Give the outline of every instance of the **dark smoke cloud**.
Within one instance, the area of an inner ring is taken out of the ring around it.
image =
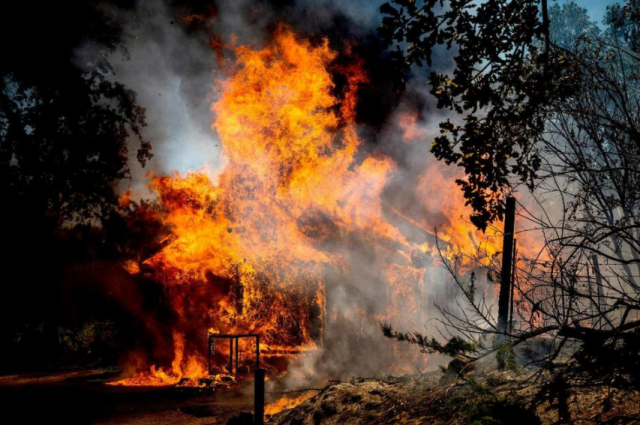
[[[115,78],[137,92],[141,104],[146,107],[149,124],[147,132],[153,143],[155,157],[149,168],[159,173],[194,170],[207,163],[216,167],[220,165],[221,156],[219,141],[210,126],[214,119],[209,106],[216,100],[215,82],[220,76],[217,55],[210,43],[214,39],[223,44],[250,45],[259,48],[269,41],[276,26],[282,23],[290,26],[302,37],[317,41],[327,37],[333,49],[339,52],[349,49],[351,54],[339,56],[337,63],[352,61],[354,57],[362,58],[369,81],[360,88],[357,120],[363,140],[374,146],[380,143],[381,130],[393,123],[399,105],[420,111],[422,116],[433,107],[424,94],[424,70],[417,70],[418,85],[410,83],[403,91],[396,84],[399,77],[376,31],[381,19],[378,10],[382,1],[288,1],[218,0],[214,2],[164,2],[160,0],[140,0],[135,16],[130,16],[127,28],[129,57],[113,56]],[[135,169],[134,187],[139,189],[145,170]],[[387,154],[399,153],[398,162],[402,163],[404,153],[386,149]],[[338,77],[336,91],[341,89]]]

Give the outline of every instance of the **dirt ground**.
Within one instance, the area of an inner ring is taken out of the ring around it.
[[[588,388],[573,392],[569,399],[570,420],[558,422],[557,410],[546,405],[538,405],[534,411],[526,400],[532,400],[537,390],[536,385],[526,380],[527,376],[493,369],[479,372],[471,383],[437,372],[413,378],[355,379],[348,382],[336,382],[295,408],[275,415],[268,423],[280,425],[427,425],[487,425],[492,424],[549,425],[562,423],[576,425],[611,424],[640,425],[640,391],[618,391],[611,399],[611,405],[605,406],[607,395],[602,389]]]
[[[140,388],[109,386],[104,384],[116,376],[114,372],[103,370],[86,370],[45,374],[0,376],[0,403],[3,419],[0,423],[7,424],[43,424],[58,423],[67,425],[76,424],[97,424],[101,425],[120,424],[135,425],[139,424],[160,425],[177,424],[194,425],[224,425],[229,418],[243,411],[252,410],[253,395],[246,387],[214,393],[199,393],[192,390],[180,390],[173,388]]]
[[[312,390],[313,396],[296,407],[267,418],[267,424],[282,425],[439,425],[490,424],[544,425],[558,423],[553,409],[538,408],[534,417],[520,408],[522,404],[513,405],[506,402],[516,394],[521,401],[535,393],[535,386],[523,385],[524,376],[505,371],[489,370],[478,374],[478,387],[474,388],[460,379],[437,372],[427,373],[419,377],[389,377],[385,379],[355,379],[345,382],[332,382],[322,390]],[[247,381],[238,388],[220,390],[214,393],[202,393],[191,389],[123,387],[104,385],[117,377],[116,371],[98,370],[85,370],[43,374],[0,376],[0,405],[3,414],[1,424],[146,424],[225,425],[229,419],[253,408],[252,382]],[[640,392],[618,392],[611,397],[613,404],[604,415],[596,416],[606,397],[602,391],[586,389],[572,395],[570,406],[573,418],[570,424],[640,424]],[[490,388],[491,395],[482,392]],[[501,422],[491,422],[498,417]]]

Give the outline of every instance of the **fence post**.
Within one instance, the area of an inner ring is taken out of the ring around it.
[[[501,332],[507,332],[507,327],[509,314],[511,285],[511,274],[512,270],[515,215],[515,197],[507,197],[506,204],[504,227],[504,234],[502,256],[501,280],[499,298],[498,327]]]
[[[512,270],[510,294],[510,302],[509,325],[509,330],[513,332],[514,310],[514,301],[516,269],[517,265],[517,241],[514,237],[513,246],[513,251]]]
[[[208,348],[208,374],[211,375],[213,374],[212,369],[212,354],[213,356],[212,349],[212,338],[211,334],[208,334],[207,338]]]
[[[255,425],[264,425],[265,382],[265,369],[257,368],[255,372],[255,378],[254,401],[254,413]]]

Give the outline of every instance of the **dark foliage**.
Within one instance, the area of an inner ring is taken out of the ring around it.
[[[546,107],[572,91],[572,79],[565,75],[566,63],[558,52],[549,50],[546,35],[547,24],[540,17],[538,0],[488,0],[479,2],[470,0],[447,2],[440,0],[395,0],[382,6],[381,11],[385,16],[379,31],[388,44],[395,47],[393,53],[398,63],[408,71],[412,65],[432,64],[431,58],[436,48],[443,47],[455,50],[455,67],[452,73],[431,72],[429,80],[432,95],[436,97],[438,107],[456,113],[460,118],[443,120],[440,124],[441,135],[432,143],[432,151],[439,160],[462,167],[467,178],[458,180],[468,204],[473,208],[472,222],[482,229],[503,215],[503,195],[510,190],[509,177],[513,175],[532,187],[541,160],[531,148],[544,129]]]
[[[501,329],[494,318],[495,310],[485,294],[476,294],[473,273],[469,285],[454,266],[460,258],[440,257],[460,292],[460,300],[438,309],[443,314],[440,323],[449,333],[451,342],[460,338],[478,348],[473,352],[465,352],[469,362],[495,354],[499,368],[518,371],[520,366],[536,365],[534,376],[540,379],[538,399],[557,411],[561,421],[571,422],[569,402],[576,390],[583,388],[602,388],[607,395],[603,407],[612,402],[612,389],[636,391],[640,388],[637,371],[640,364],[639,328],[640,210],[640,90],[638,43],[638,1],[630,0],[609,9],[605,29],[590,22],[586,11],[572,1],[549,8],[549,55],[545,58],[546,36],[538,31],[523,49],[531,52],[522,56],[519,81],[525,82],[538,72],[551,80],[537,98],[533,90],[523,99],[522,108],[538,108],[531,117],[542,120],[538,130],[529,133],[530,158],[537,158],[534,179],[530,181],[530,199],[519,206],[522,228],[539,233],[543,245],[539,251],[519,256],[515,269],[516,314],[511,328]],[[454,33],[462,55],[476,44],[482,52],[486,36],[473,38],[473,34],[482,34],[483,24],[457,7],[468,2],[453,2],[444,14],[456,9],[455,19],[441,23]],[[484,104],[485,120],[491,120],[495,109],[504,96],[506,108],[511,110],[508,80],[498,73],[490,88],[497,99]],[[386,329],[385,334],[400,340],[436,347],[431,351],[443,353],[447,344],[413,334],[391,333]],[[436,154],[452,163],[461,164],[464,146],[473,146],[472,139],[456,138],[459,132],[448,146],[460,149]],[[479,103],[464,104],[465,96],[474,94],[461,89],[454,98],[442,105],[470,118],[468,107],[481,107]],[[487,177],[483,182],[496,181],[481,163],[475,168],[464,167],[470,182],[474,176]],[[497,275],[499,267],[482,260],[482,251],[465,258]],[[504,173],[504,181],[489,189],[493,196],[512,184]],[[457,27],[459,20],[472,22],[472,32]],[[498,141],[523,146],[516,138],[505,138]],[[492,131],[484,120],[478,126],[482,132]],[[497,64],[509,56],[498,53]],[[514,3],[485,1],[482,5]],[[518,355],[528,351],[527,359],[517,359]],[[406,8],[411,14],[421,13],[416,8]],[[524,177],[516,167],[509,172]],[[486,158],[498,158],[485,150]]]
[[[422,352],[430,354],[437,353],[446,355],[452,357],[460,356],[468,358],[470,354],[475,353],[479,350],[475,344],[458,337],[452,337],[443,345],[434,338],[430,338],[417,332],[409,333],[405,333],[396,331],[388,324],[381,324],[381,328],[384,336],[388,338],[394,339],[416,345],[420,347]]]
[[[111,68],[107,57],[112,54],[127,54],[121,48],[124,38],[120,12],[131,8],[134,2],[123,0],[107,4],[90,1],[48,2],[11,2],[4,4],[0,20],[0,35],[3,41],[3,59],[0,63],[0,190],[2,197],[0,221],[3,225],[2,291],[4,300],[9,300],[0,312],[0,345],[9,348],[2,352],[4,366],[16,367],[20,363],[34,365],[51,358],[50,347],[59,345],[57,327],[68,314],[60,289],[65,266],[83,261],[93,254],[114,253],[116,248],[107,237],[103,226],[119,213],[114,189],[121,180],[129,177],[129,154],[143,166],[150,157],[151,145],[144,135],[145,111],[137,104],[135,93],[109,78]]]

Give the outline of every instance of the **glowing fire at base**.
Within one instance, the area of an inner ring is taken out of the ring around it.
[[[315,395],[313,391],[310,391],[298,396],[284,396],[275,402],[265,406],[265,415],[274,415],[282,411],[294,408],[303,402],[307,400]]]
[[[138,373],[132,377],[109,383],[108,385],[119,386],[169,386],[178,385],[188,387],[216,387],[229,384],[233,379],[219,375],[209,376],[208,371],[197,357],[193,356],[184,359],[184,337],[176,332],[174,335],[175,347],[175,355],[170,369],[166,370],[152,365],[149,371]],[[208,377],[207,381],[201,380]]]

